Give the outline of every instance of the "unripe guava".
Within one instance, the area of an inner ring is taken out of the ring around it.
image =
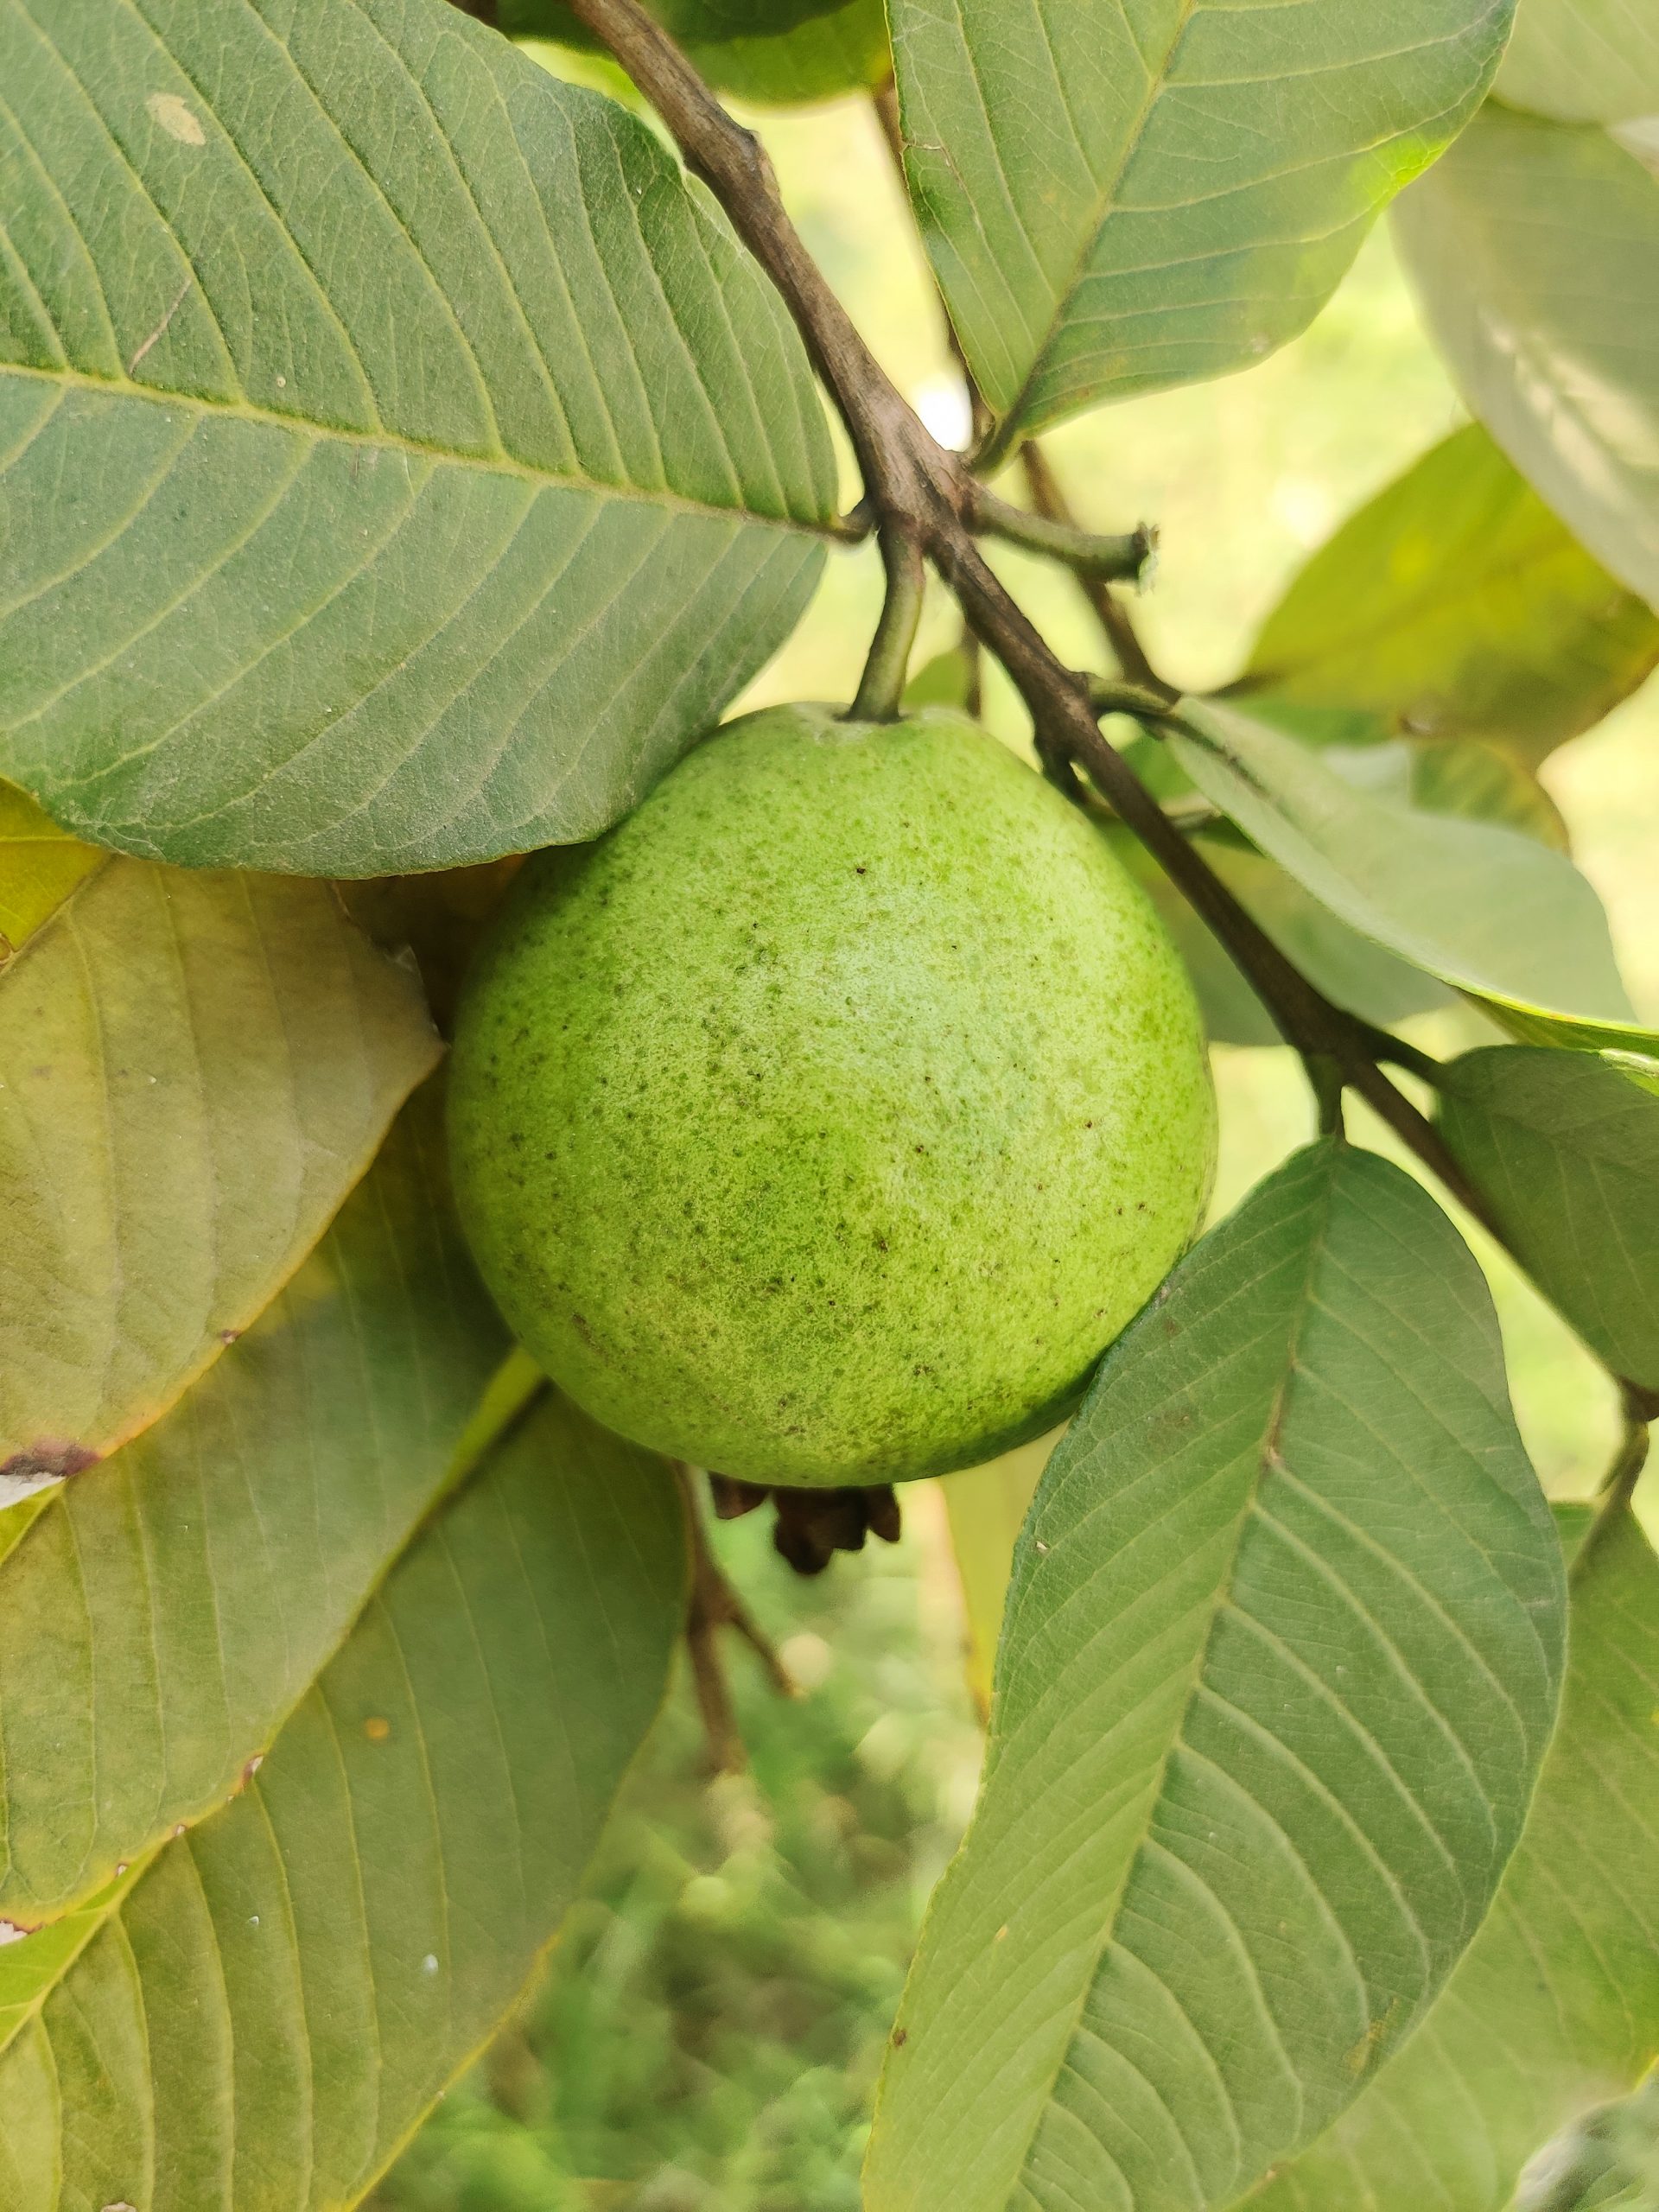
[[[888,1483],[978,1464],[1052,1426],[1075,1403],[1099,1355],[1158,1285],[1198,1224],[1214,1166],[1214,1103],[1195,1001],[1173,946],[1095,826],[982,728],[941,709],[880,727],[798,707],[760,713],[726,728],[682,763],[627,820],[589,847],[549,850],[528,863],[463,1000],[450,1075],[451,1140],[461,1210],[483,1273],[522,1342],[575,1402],[624,1436],[749,1481],[799,1485]]]

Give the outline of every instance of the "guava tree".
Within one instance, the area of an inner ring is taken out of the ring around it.
[[[952,1508],[1001,1628],[979,1809],[933,1904],[891,2040],[864,2183],[873,2212],[1156,2212],[1643,2202],[1659,2037],[1659,1571],[1631,1505],[1659,1398],[1659,1066],[1536,768],[1644,681],[1659,648],[1659,28],[1598,1],[1087,0],[0,0],[0,2212],[319,2212],[357,2203],[518,1995],[552,1939],[686,1637],[718,1755],[731,1753],[715,1631],[752,1627],[702,1539],[700,1499],[775,1513],[779,1548],[807,1571],[896,1522],[895,1483],[971,1468],[1071,1417],[1007,1563],[982,1505]],[[1122,590],[1147,568],[1153,533],[1084,528],[1038,439],[1064,416],[1249,365],[1307,327],[1395,195],[1399,245],[1472,418],[1347,523],[1296,580],[1224,691],[1182,696],[1152,663]],[[892,384],[791,225],[763,149],[717,99],[874,98],[901,165],[974,411],[972,451],[945,450]],[[1454,1214],[1504,1244],[1614,1379],[1625,1433],[1597,1503],[1551,1514],[1515,1428],[1491,1300]],[[1204,1034],[1300,1055],[1319,1134],[1205,1234],[1215,1134]],[[827,561],[873,538],[887,583],[874,640],[849,640],[844,696],[715,726],[801,618]],[[987,557],[1001,540],[1071,571],[1099,620],[1097,668],[1066,666]],[[1477,1009],[1488,1042],[1443,1063],[1396,1031],[1441,1003]],[[616,99],[563,81],[512,42],[533,34],[610,60]],[[976,723],[987,656],[1027,711],[1026,760]],[[912,670],[925,588],[953,595],[962,645]],[[1350,1100],[1380,1117],[1421,1174],[1350,1139]]]

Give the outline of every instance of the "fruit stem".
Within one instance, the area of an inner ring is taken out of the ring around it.
[[[887,579],[883,606],[856,695],[847,717],[852,721],[891,721],[898,716],[925,593],[925,568],[920,545],[910,533],[889,523],[880,531],[880,546]]]

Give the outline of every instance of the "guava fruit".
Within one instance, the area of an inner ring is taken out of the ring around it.
[[[1156,1287],[1199,1223],[1212,1179],[1215,1109],[1198,1015],[1179,957],[1096,828],[985,731],[946,709],[874,726],[796,706],[759,713],[723,729],[678,766],[629,818],[591,846],[545,851],[528,862],[462,998],[448,1085],[457,1198],[478,1262],[510,1325],[558,1385],[605,1425],[671,1455],[755,1482],[803,1485],[890,1483],[977,1464],[1052,1427],[1077,1401],[1099,1355]]]

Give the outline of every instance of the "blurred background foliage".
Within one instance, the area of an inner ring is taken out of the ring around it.
[[[446,2100],[377,2195],[385,2212],[855,2212],[868,2107],[884,2041],[926,1899],[972,1808],[981,1738],[963,1663],[967,1619],[938,1485],[906,1493],[906,1536],[802,1582],[772,1556],[760,1515],[717,1532],[722,1557],[791,1666],[804,1695],[779,1700],[741,1649],[730,1660],[752,1771],[709,1783],[699,1730],[683,1685],[649,1745],[569,1928],[518,2020]],[[1160,524],[1163,559],[1136,614],[1154,661],[1175,681],[1200,689],[1236,676],[1258,626],[1306,557],[1355,509],[1465,418],[1381,229],[1310,332],[1249,372],[1087,415],[1044,441],[1075,507],[1099,529]],[[938,436],[964,443],[967,415],[922,258],[870,105],[855,98],[807,112],[755,114],[804,238],[888,369]],[[1659,1021],[1659,685],[1547,760],[1541,779],[1567,821],[1575,856],[1602,896],[1637,1013]],[[1612,1452],[1617,1421],[1609,1385],[1567,1331],[1477,1232],[1503,1322],[1518,1419],[1548,1490],[1563,1498],[1593,1490]],[[1224,1211],[1313,1128],[1305,1082],[1287,1052],[1217,1047],[1223,1140],[1217,1211]],[[848,696],[880,601],[880,565],[871,547],[836,557],[809,617],[744,702]],[[1067,577],[1002,548],[997,564],[1059,651],[1078,665],[1101,664],[1092,620]],[[1437,1053],[1493,1039],[1477,1014],[1460,1010],[1421,1016],[1405,1033]],[[1022,741],[1020,711],[995,671],[987,683],[986,717],[1013,744]],[[940,594],[929,608],[915,665],[955,642],[955,617]],[[547,47],[533,50],[563,73],[622,90],[612,71]],[[1020,1467],[985,1478],[1017,1496],[1033,1482],[1043,1454],[1028,1451]],[[1395,1151],[1357,1115],[1354,1134]]]

